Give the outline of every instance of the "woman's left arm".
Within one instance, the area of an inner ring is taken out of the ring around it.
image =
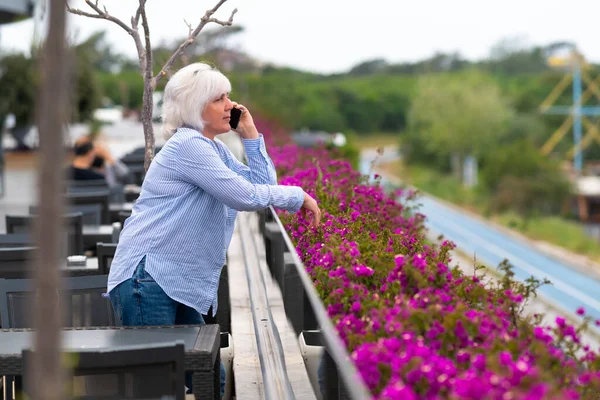
[[[273,163],[267,152],[263,136],[260,133],[257,139],[242,139],[248,161],[248,166],[239,161],[232,153],[230,149],[225,144],[221,142],[228,159],[228,165],[230,165],[233,171],[242,176],[251,183],[258,184],[262,184],[277,185],[277,179],[276,171]]]

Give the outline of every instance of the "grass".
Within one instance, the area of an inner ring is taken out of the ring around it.
[[[377,133],[365,134],[357,134],[352,137],[353,142],[355,143],[357,147],[361,149],[370,148],[374,148],[384,146],[399,145],[399,133],[381,132]]]
[[[589,237],[578,223],[555,216],[547,216],[535,218],[526,225],[522,218],[512,212],[500,215],[494,216],[490,218],[504,226],[514,229],[535,240],[541,240],[556,244],[578,254],[584,254],[597,261],[600,261],[600,246],[597,241]]]
[[[425,192],[476,213],[506,227],[517,231],[533,240],[545,241],[575,253],[584,255],[600,263],[600,246],[597,241],[587,235],[581,225],[574,221],[565,219],[558,216],[545,216],[535,217],[526,223],[522,217],[515,213],[507,213],[490,215],[487,211],[489,200],[489,195],[475,189],[466,188],[460,184],[456,178],[422,166],[406,166],[400,161],[380,165],[381,170],[394,175]]]

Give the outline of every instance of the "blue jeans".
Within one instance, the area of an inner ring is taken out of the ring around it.
[[[145,256],[139,263],[132,277],[115,287],[110,293],[110,300],[117,316],[122,322],[124,326],[178,325],[201,324],[205,323],[203,316],[192,308],[171,299],[145,270]],[[225,371],[223,363],[221,363],[221,397],[223,397],[225,388]],[[192,382],[192,373],[186,373],[186,385],[191,394]]]

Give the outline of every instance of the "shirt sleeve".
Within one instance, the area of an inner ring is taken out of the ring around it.
[[[211,144],[201,137],[191,137],[179,145],[176,163],[176,168],[182,179],[199,187],[229,207],[239,211],[253,211],[266,208],[270,205],[291,212],[297,212],[301,207],[304,201],[304,192],[302,188],[295,186],[289,186],[254,183],[242,175],[231,169],[224,163]],[[253,175],[247,170],[246,174]]]
[[[241,162],[234,156],[229,148],[223,143],[219,141],[220,146],[225,153],[232,168],[235,172],[242,176],[250,182],[260,184],[277,185],[277,178],[275,166],[267,153],[263,135],[259,134],[259,138],[255,139],[242,139],[248,161],[248,166]]]

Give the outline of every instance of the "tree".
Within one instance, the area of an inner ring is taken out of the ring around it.
[[[561,207],[570,195],[570,184],[559,163],[548,158],[537,148],[530,138],[521,138],[508,145],[497,148],[487,156],[481,175],[481,179],[483,186],[493,194],[491,205],[493,210],[499,212],[512,209],[524,217],[526,224],[535,213],[548,214],[559,212]]]
[[[415,67],[417,72],[427,73],[438,72],[453,71],[462,69],[470,63],[463,59],[460,54],[456,52],[447,54],[438,52],[431,57],[422,61],[415,63]]]
[[[497,147],[486,155],[484,165],[481,172],[481,183],[491,192],[495,192],[500,184],[503,178],[507,176],[531,178],[534,177],[543,170],[550,169],[554,170],[551,165],[550,161],[534,145],[532,141],[526,138],[522,138],[509,144]]]
[[[17,149],[27,149],[24,140],[34,122],[34,116],[36,92],[38,87],[39,75],[35,64],[35,60],[22,54],[14,54],[3,57],[0,61],[0,96],[3,100],[0,105],[0,115],[4,118],[9,114],[13,114],[15,118],[15,125],[11,132],[17,142]]]
[[[28,150],[25,140],[34,122],[36,93],[39,88],[39,70],[37,65],[39,61],[41,50],[33,47],[31,57],[23,54],[13,54],[3,57],[0,61],[0,96],[3,100],[0,106],[0,115],[2,120],[9,114],[13,114],[15,118],[15,126],[10,130],[17,143],[17,149]],[[76,57],[68,57],[74,60],[76,73],[74,79],[76,83],[75,91],[71,93],[73,97],[72,120],[79,121],[86,121],[92,118],[93,110],[97,108],[100,100],[100,89],[98,85],[96,75],[86,55],[76,46],[70,53],[74,53]]]
[[[570,194],[570,186],[568,180],[552,173],[556,171],[543,171],[543,170],[531,177],[504,176],[500,182],[499,186],[492,199],[492,210],[496,212],[501,212],[510,209],[515,211],[524,218],[524,229],[528,224],[535,215],[551,215],[557,213],[568,199]]]
[[[502,97],[496,84],[489,78],[484,75],[472,72],[468,74],[462,74],[459,79],[440,76],[433,77],[429,76],[419,79],[417,92],[409,112],[408,124],[410,135],[418,135],[428,151],[443,156],[454,156],[458,161],[454,171],[462,181],[461,165],[467,155],[472,155],[478,159],[501,140],[506,131],[507,124],[513,113]]]
[[[490,71],[496,73],[513,75],[526,73],[527,74],[539,73],[548,69],[546,58],[548,54],[548,50],[554,47],[530,47],[522,37],[516,37],[504,38],[491,47],[489,60],[482,63],[482,65],[488,67]]]
[[[94,70],[105,72],[116,72],[121,70],[123,65],[126,61],[123,55],[116,53],[112,48],[110,44],[106,42],[106,31],[100,31],[92,34],[82,42],[74,46],[75,49],[78,56],[85,57],[87,61],[91,64]]]
[[[93,50],[80,45],[73,47],[71,52],[74,53],[74,71],[76,83],[76,87],[72,95],[74,99],[75,107],[73,107],[73,113],[72,120],[77,121],[89,121],[93,119],[93,112],[100,105],[101,99],[101,89],[98,83],[98,79],[94,69],[95,62],[94,59],[96,55]]]
[[[214,57],[215,54],[226,49],[228,40],[234,35],[243,32],[243,27],[239,26],[226,26],[219,29],[214,29],[199,33],[196,41],[188,47],[179,60],[174,61],[173,68],[178,69],[189,64],[190,59],[197,59],[201,57],[208,62],[215,62]],[[165,64],[179,45],[184,39],[174,41],[175,44],[169,44],[163,43],[153,48],[153,59],[160,65]]]
[[[377,58],[379,59],[375,59],[362,62],[355,66],[351,68],[349,74],[354,75],[365,75],[380,72],[384,72],[388,65],[385,59]]]
[[[506,133],[505,142],[510,143],[524,139],[526,139],[532,143],[536,148],[541,148],[544,143],[550,138],[552,133],[544,121],[538,114],[528,113],[521,113],[516,115],[510,122]]]
[[[226,22],[212,17],[227,0],[221,0],[211,9],[206,11],[199,24],[194,28],[188,23],[189,32],[188,36],[166,62],[157,74],[153,75],[153,66],[152,47],[150,39],[150,31],[145,8],[147,0],[139,0],[139,5],[134,16],[132,17],[129,25],[110,14],[105,6],[100,7],[99,1],[85,0],[86,4],[92,9],[93,13],[72,8],[67,4],[67,10],[73,14],[98,19],[103,19],[113,22],[122,28],[133,38],[138,54],[140,71],[143,78],[144,86],[141,118],[143,126],[145,141],[145,170],[149,168],[154,155],[154,135],[152,123],[153,93],[159,81],[167,75],[175,60],[182,55],[185,49],[193,43],[198,35],[208,23],[214,23],[224,26],[231,26],[237,9],[235,8]],[[145,37],[143,43],[139,29],[140,19]]]
[[[35,287],[36,299],[34,309],[34,339],[33,366],[31,383],[32,387],[31,398],[46,400],[57,400],[65,398],[63,370],[60,357],[61,341],[62,303],[59,299],[60,279],[59,268],[65,257],[61,250],[61,234],[63,203],[61,192],[62,182],[63,131],[67,120],[68,94],[70,87],[68,80],[69,67],[65,36],[66,14],[63,0],[50,0],[48,32],[41,58],[40,78],[37,120],[40,136],[39,197],[39,214],[34,229],[37,248],[35,263]]]

